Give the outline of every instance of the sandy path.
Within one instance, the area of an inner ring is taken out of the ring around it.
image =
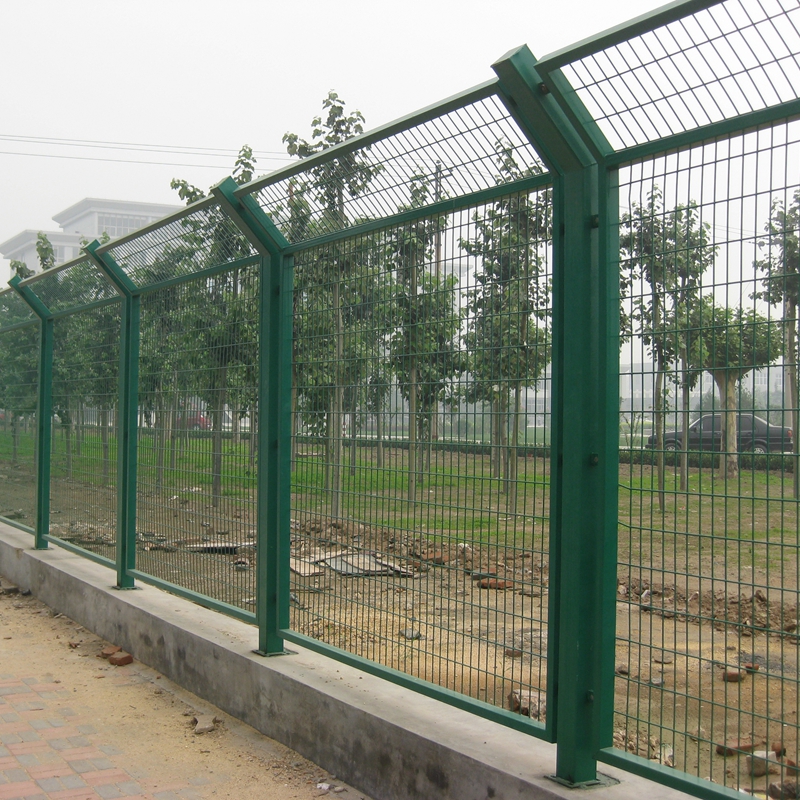
[[[30,800],[95,800],[99,798],[140,797],[158,800],[199,800],[203,798],[267,798],[271,800],[306,799],[326,795],[369,799],[292,751],[239,722],[139,662],[117,668],[95,656],[107,643],[66,617],[55,614],[34,597],[0,593],[0,800],[19,798]],[[219,721],[214,732],[196,735],[191,718],[202,713],[215,715]]]

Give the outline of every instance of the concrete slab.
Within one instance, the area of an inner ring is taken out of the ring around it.
[[[58,548],[35,552],[30,535],[0,523],[0,574],[52,607],[127,651],[182,686],[298,752],[344,780],[380,800],[413,800],[417,798],[451,798],[455,800],[540,800],[574,797],[574,791],[546,779],[555,768],[555,747],[408,690],[301,648],[291,655],[265,659],[253,653],[258,638],[254,628],[147,585],[133,591],[114,590],[111,570]],[[677,800],[685,794],[605,766],[602,772],[619,780],[620,784],[590,790],[595,800]]]

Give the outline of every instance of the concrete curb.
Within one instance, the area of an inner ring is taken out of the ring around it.
[[[109,641],[119,645],[178,684],[289,747],[378,800],[411,800],[415,798],[451,798],[459,800],[557,799],[574,795],[574,791],[546,779],[556,766],[554,746],[415,693],[302,648],[292,647],[296,654],[266,659],[251,652],[258,642],[255,628],[143,584],[138,591],[115,591],[111,570],[58,548],[34,551],[30,535],[0,523],[0,575]],[[605,766],[602,772],[621,781],[618,785],[591,789],[596,800],[624,800],[646,796],[651,800],[676,800],[685,794]]]

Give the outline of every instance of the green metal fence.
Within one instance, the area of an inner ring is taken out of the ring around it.
[[[276,655],[294,641],[489,718],[557,743],[556,778],[570,784],[593,783],[604,761],[707,798],[794,780],[798,754],[798,459],[797,294],[800,187],[800,7],[795,0],[687,0],[537,61],[524,46],[495,63],[496,79],[374,131],[327,147],[251,184],[222,181],[207,198],[133,235],[86,247],[86,257],[0,292],[0,463],[35,465],[37,494],[0,481],[0,513],[36,515],[36,546],[55,541],[115,567],[121,588],[143,579],[258,625],[260,652]]]
[[[32,532],[36,517],[36,465],[35,461],[37,392],[40,344],[38,327],[31,311],[11,288],[0,292],[0,358],[3,364],[3,381],[0,387],[0,428],[2,439],[0,451],[0,515],[4,521]]]

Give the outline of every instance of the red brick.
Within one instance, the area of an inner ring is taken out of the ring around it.
[[[75,788],[48,793],[49,800],[97,800],[98,796],[92,789],[86,788]]]
[[[131,776],[122,769],[110,769],[81,773],[81,778],[88,784],[93,786],[123,782],[131,780]]]
[[[24,742],[6,745],[7,749],[15,756],[33,753],[44,750],[50,750],[48,742],[39,740],[40,741]]]
[[[512,581],[494,578],[485,578],[479,581],[480,588],[485,589],[494,589],[499,590],[513,588],[514,584]]]
[[[112,655],[108,659],[109,663],[115,666],[123,666],[133,662],[133,657],[128,653],[124,651],[121,651]]]
[[[102,758],[106,756],[93,745],[88,747],[79,747],[58,751],[60,757],[65,761],[84,760],[91,760],[97,758]]]
[[[22,731],[29,730],[29,725],[24,722],[13,722],[11,723],[6,723],[0,724],[0,734],[16,733]]]
[[[25,768],[32,780],[42,780],[48,778],[60,777],[73,774],[75,772],[65,763],[52,766],[45,765]]]
[[[0,785],[0,800],[16,800],[16,798],[23,798],[28,796],[42,793],[41,788],[35,783],[30,780],[25,782],[17,782]]]

